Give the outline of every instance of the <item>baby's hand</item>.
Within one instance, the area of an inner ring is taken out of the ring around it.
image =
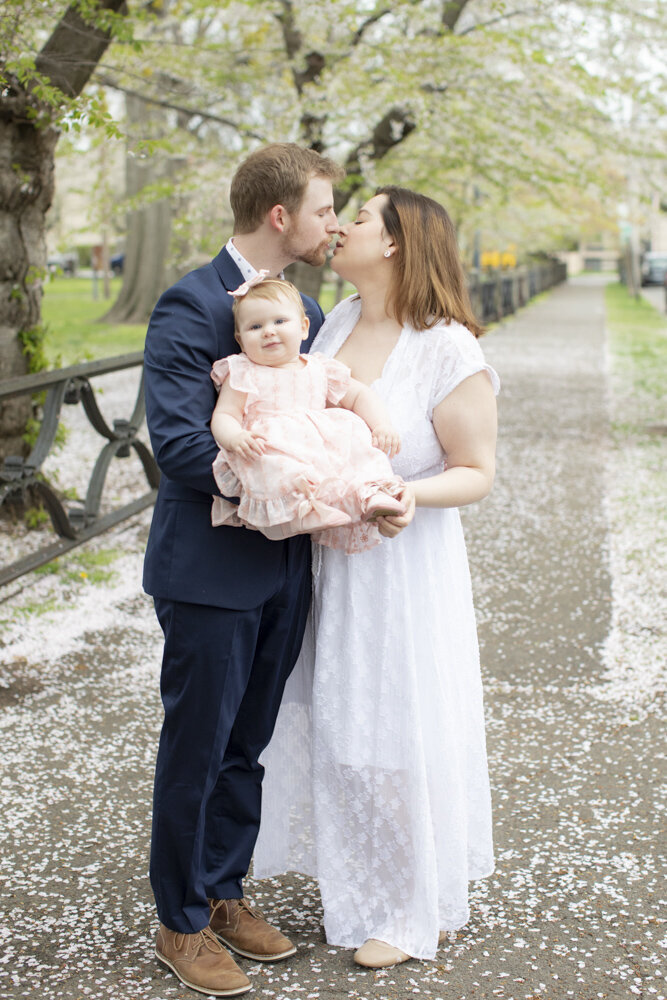
[[[263,436],[246,430],[241,430],[229,441],[228,450],[238,455],[247,460],[251,460],[260,455],[264,454],[266,447],[266,441]]]
[[[375,428],[372,434],[372,445],[387,454],[389,458],[393,458],[400,450],[400,437],[394,428],[391,425],[387,424]]]

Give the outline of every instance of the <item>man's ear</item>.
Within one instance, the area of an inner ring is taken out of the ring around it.
[[[280,232],[283,232],[287,223],[287,213],[283,205],[280,204],[273,206],[268,215],[268,219],[270,226]]]
[[[302,321],[302,331],[303,329],[302,340],[307,339],[309,331],[310,324],[310,320],[306,315]]]

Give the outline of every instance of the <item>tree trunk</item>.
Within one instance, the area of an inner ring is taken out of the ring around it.
[[[0,91],[0,378],[16,377],[27,373],[30,361],[24,349],[38,332],[41,321],[42,282],[46,271],[45,216],[51,204],[54,181],[54,155],[59,133],[52,123],[53,106],[41,103],[29,81],[26,85],[15,78],[9,78]],[[76,5],[70,5],[36,59],[37,72],[48,76],[55,94],[73,98],[80,94],[110,42],[111,34],[84,19]],[[31,397],[19,398],[0,405],[0,459],[25,452],[23,436],[32,411]],[[100,0],[99,8],[126,14],[125,0]]]
[[[122,286],[117,300],[104,318],[107,322],[122,323],[146,323],[160,295],[177,277],[172,269],[167,267],[175,202],[172,196],[150,199],[150,185],[172,181],[182,163],[181,159],[157,153],[142,158],[137,156],[130,150],[126,160],[126,189],[128,198],[141,198],[142,192],[148,191],[147,203],[129,211]],[[168,128],[167,114],[163,110],[154,108],[137,96],[126,94],[126,110],[130,136],[136,131],[141,136],[165,134]]]
[[[24,375],[28,369],[28,359],[24,350],[24,338],[26,333],[39,327],[41,314],[42,278],[46,270],[45,215],[51,203],[54,183],[54,154],[58,133],[51,127],[37,129],[19,115],[14,118],[6,104],[0,112],[0,378],[4,379]],[[25,396],[0,403],[0,460],[11,454],[26,454],[26,447],[22,439],[28,421],[32,414],[31,396]]]
[[[285,276],[289,280],[304,294],[308,295],[317,300],[319,295],[324,275],[324,268],[320,267],[314,267],[304,262],[297,262],[288,266],[285,270]]]

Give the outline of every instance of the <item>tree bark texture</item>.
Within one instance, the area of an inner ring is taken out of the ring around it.
[[[28,373],[28,359],[23,348],[23,336],[41,323],[42,283],[46,268],[45,217],[52,200],[54,181],[54,155],[59,133],[52,123],[52,109],[40,105],[29,86],[11,78],[0,94],[0,379]],[[76,97],[81,92],[110,41],[111,35],[84,21],[74,7],[70,6],[37,57],[36,70],[49,78],[65,97]],[[8,455],[25,453],[23,435],[32,412],[31,397],[19,398],[0,405],[0,461]],[[125,13],[125,0],[100,0],[99,8]]]
[[[54,181],[54,152],[57,139],[57,131],[49,127],[37,129],[31,124],[0,113],[0,379],[12,378],[26,373],[28,364],[20,334],[40,325],[43,276],[46,269],[46,249],[44,235],[44,219],[52,200]],[[32,412],[31,398],[27,395],[0,403],[0,461],[10,454],[26,453],[22,437]]]
[[[308,295],[317,300],[318,299],[324,275],[324,268],[312,266],[304,262],[297,262],[288,266],[285,271],[285,277],[293,283],[304,294]]]
[[[86,22],[76,7],[71,4],[36,58],[36,69],[38,73],[48,76],[51,84],[68,97],[77,97],[83,90],[110,42],[110,33]],[[101,0],[99,7],[104,10],[121,14],[127,14],[126,0]]]
[[[147,321],[161,293],[180,276],[167,266],[172,230],[172,220],[176,207],[175,196],[164,196],[129,211],[122,285],[118,298],[104,318],[107,322],[124,323],[143,323]],[[144,158],[134,155],[130,150],[126,159],[126,190],[129,198],[137,197],[152,184],[173,180],[181,163],[180,159],[155,153]],[[127,122],[132,132],[132,126],[138,126],[138,134],[145,135],[167,130],[166,112],[153,108],[139,96],[127,94],[126,99]]]

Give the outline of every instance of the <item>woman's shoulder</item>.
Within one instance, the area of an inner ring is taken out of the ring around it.
[[[477,337],[464,325],[453,320],[448,323],[441,321],[434,325],[427,333],[428,356],[431,360],[431,368],[435,385],[440,386],[446,383],[448,392],[469,375],[482,371],[487,371],[495,393],[499,391],[500,381],[496,372],[486,361],[482,348]]]
[[[361,309],[359,296],[355,294],[341,301],[328,313],[324,322],[317,334],[313,343],[316,349],[334,353],[346,333],[350,331],[357,321]]]
[[[465,342],[470,341],[476,343],[477,339],[473,333],[463,324],[453,319],[449,320],[441,319],[436,322],[428,331],[436,335],[446,334],[454,341],[461,341]]]
[[[326,314],[325,324],[334,323],[353,313],[360,311],[360,299],[359,294],[355,293],[337,303],[330,312]]]
[[[483,351],[476,336],[464,325],[454,320],[448,322],[441,320],[429,329],[424,331],[419,335],[425,335],[431,349],[435,350],[441,355],[451,354],[474,358],[483,358]]]

